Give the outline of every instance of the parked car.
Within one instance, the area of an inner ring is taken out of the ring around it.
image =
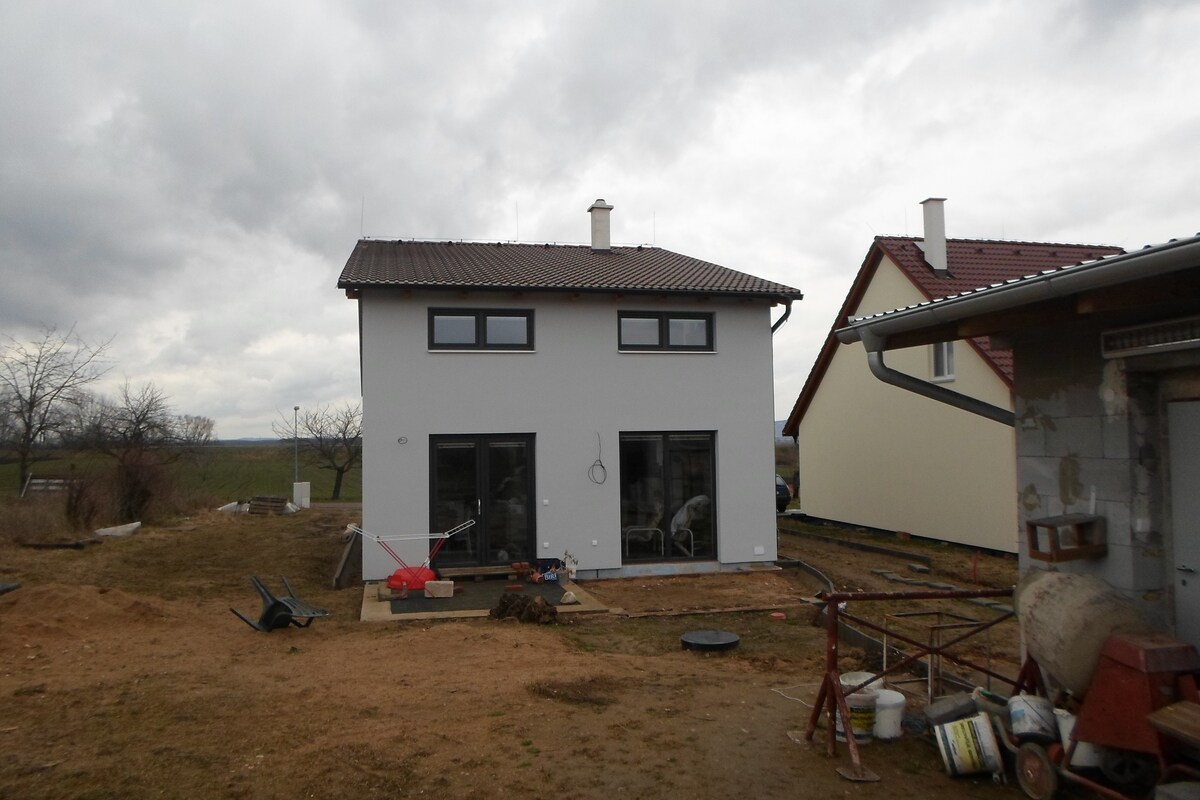
[[[776,502],[777,512],[781,513],[785,511],[792,498],[792,493],[786,481],[780,476],[776,475],[775,480]]]

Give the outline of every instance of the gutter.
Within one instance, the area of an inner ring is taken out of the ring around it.
[[[787,320],[790,316],[792,311],[793,299],[789,297],[784,298],[785,309],[781,317],[771,326],[771,333],[774,334]]]
[[[887,348],[887,337],[880,335],[870,327],[857,327],[838,331],[839,340],[843,332],[851,332],[857,340],[862,342],[867,351],[868,365],[872,374],[880,381],[928,398],[1015,428],[1015,415],[1012,411],[960,393],[896,370],[886,365],[884,361],[884,352]]]
[[[883,382],[917,394],[987,418],[1011,427],[1015,427],[1015,415],[1012,411],[922,380],[890,368],[884,363],[883,350],[867,352],[868,364],[873,375]]]

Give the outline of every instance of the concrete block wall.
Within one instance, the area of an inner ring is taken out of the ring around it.
[[[1080,324],[1045,337],[1014,342],[1018,502],[1022,526],[1028,520],[1067,514],[1093,514],[1106,520],[1108,555],[1103,558],[1061,562],[1055,567],[1061,571],[1091,573],[1143,603],[1152,617],[1160,619],[1167,615],[1163,574],[1162,503],[1155,479],[1159,466],[1157,395],[1154,380],[1127,373],[1121,360],[1106,360],[1101,356],[1099,330]],[[1021,541],[1021,570],[1047,567],[1046,563],[1029,559],[1025,541]]]

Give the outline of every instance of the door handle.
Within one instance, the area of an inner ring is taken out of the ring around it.
[[[481,509],[482,505],[481,503],[481,499],[477,498],[477,517],[481,516]]]
[[[1176,567],[1177,571],[1185,573],[1196,573],[1196,569],[1189,567],[1185,565],[1181,565]]]

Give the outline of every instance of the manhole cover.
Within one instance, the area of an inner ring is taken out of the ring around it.
[[[737,647],[740,641],[740,637],[732,632],[714,630],[689,631],[681,636],[682,648],[686,650],[719,651],[732,649]]]

